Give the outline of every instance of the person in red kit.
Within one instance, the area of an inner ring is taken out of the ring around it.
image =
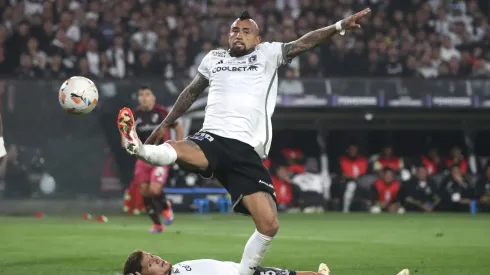
[[[451,167],[454,165],[458,165],[462,173],[465,174],[468,172],[468,163],[465,157],[463,156],[462,151],[459,147],[455,146],[456,147],[453,147],[450,153],[450,157],[445,160],[446,166],[447,167]]]
[[[390,168],[396,172],[399,172],[403,167],[404,169],[404,163],[402,158],[395,156],[393,152],[393,148],[390,146],[385,146],[382,151],[380,156],[378,158],[374,163],[374,170],[378,172],[378,174],[382,175],[381,171],[385,168]]]
[[[169,166],[154,166],[138,159],[135,166],[133,184],[139,185],[139,191],[143,199],[146,211],[153,223],[150,233],[159,233],[164,231],[163,225],[161,224],[159,212],[161,211],[165,218],[165,222],[168,226],[173,220],[173,213],[170,201],[167,200],[163,191],[163,187],[166,182],[169,171]],[[163,120],[168,115],[168,110],[163,106],[156,104],[156,100],[155,96],[150,88],[146,86],[141,86],[138,92],[138,98],[139,106],[133,112],[136,125],[136,131],[141,140],[146,140],[154,130]],[[184,132],[181,126],[176,123],[172,127],[176,132],[177,136],[177,140],[182,140],[184,136]],[[165,140],[170,139],[170,133],[167,131]],[[124,148],[126,144],[122,144]]]
[[[346,213],[350,211],[350,207],[354,198],[355,193],[358,184],[356,179],[366,174],[368,166],[368,161],[364,156],[359,154],[359,149],[357,145],[351,144],[348,148],[346,153],[339,158],[340,172],[341,178],[333,182],[331,186],[331,195],[335,201],[340,201],[342,198],[343,204],[343,212]]]
[[[438,149],[432,148],[428,151],[428,155],[422,155],[421,158],[421,164],[427,168],[428,175],[433,175],[437,174],[441,172],[445,169],[445,165],[442,161],[437,150]]]
[[[401,185],[399,181],[395,177],[395,171],[389,167],[382,169],[382,177],[375,181],[371,189],[371,198],[372,202],[371,213],[379,213],[384,211],[392,213],[403,212],[403,208],[400,207],[400,193]]]

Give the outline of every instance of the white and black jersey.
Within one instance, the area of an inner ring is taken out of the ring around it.
[[[269,152],[272,136],[271,118],[276,104],[278,81],[277,71],[278,67],[287,62],[282,53],[282,43],[275,42],[271,43],[266,42],[258,45],[252,53],[239,57],[233,57],[224,49],[213,50],[206,55],[199,66],[198,71],[209,80],[209,94],[202,131],[212,133],[227,138],[239,140],[252,146],[261,158],[266,158]]]

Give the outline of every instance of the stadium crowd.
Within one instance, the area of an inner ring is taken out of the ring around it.
[[[11,0],[0,2],[2,24],[0,28],[0,75],[25,79],[34,78],[63,78],[75,74],[95,78],[162,77],[168,79],[189,77],[195,74],[198,65],[206,53],[215,47],[227,47],[227,35],[230,23],[241,10],[248,9],[258,23],[265,41],[291,41],[311,30],[332,24],[344,17],[368,6],[373,10],[371,17],[362,23],[362,29],[343,37],[334,37],[332,43],[328,43],[298,58],[281,72],[282,76],[297,77],[353,76],[398,76],[431,78],[442,77],[490,77],[490,34],[488,1],[469,0],[463,1],[429,0],[394,1],[372,0],[177,0],[156,1],[144,0],[99,1],[76,0]]]

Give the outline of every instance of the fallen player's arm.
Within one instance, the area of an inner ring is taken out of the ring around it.
[[[284,44],[282,52],[285,59],[290,60],[302,53],[309,50],[330,39],[334,35],[339,32],[352,29],[360,28],[360,25],[356,23],[357,20],[363,17],[369,13],[371,9],[366,9],[337,22],[336,24],[309,32],[300,38],[294,41],[290,42]]]
[[[192,81],[182,92],[179,96],[170,112],[167,116],[162,122],[163,127],[168,127],[172,126],[179,117],[186,112],[195,101],[198,97],[209,85],[209,81],[199,72]]]

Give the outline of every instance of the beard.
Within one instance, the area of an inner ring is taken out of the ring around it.
[[[248,54],[254,51],[254,48],[246,49],[246,47],[245,46],[241,47],[238,47],[234,45],[229,50],[229,54],[234,57],[240,57]]]

